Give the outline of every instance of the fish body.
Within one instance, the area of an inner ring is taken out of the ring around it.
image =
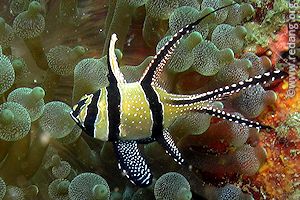
[[[200,94],[188,95],[181,95],[169,93],[159,84],[159,79],[163,71],[165,65],[182,37],[194,29],[203,19],[211,14],[211,12],[196,21],[184,27],[169,40],[154,57],[147,68],[139,81],[132,83],[127,83],[119,68],[115,52],[115,44],[117,40],[116,34],[112,35],[109,48],[108,57],[108,73],[109,86],[105,88],[101,88],[94,93],[83,96],[80,100],[73,108],[71,116],[80,127],[90,136],[105,141],[111,141],[118,161],[119,167],[134,184],[142,187],[150,185],[152,181],[152,174],[145,159],[139,150],[138,145],[153,142],[158,142],[175,161],[180,164],[186,164],[184,159],[175,144],[168,130],[172,123],[178,118],[187,115],[191,112],[199,112],[204,113],[248,126],[258,128],[271,128],[269,127],[231,114],[213,107],[213,102],[221,100],[227,96],[258,84],[264,84],[269,81],[273,81],[288,76],[285,72],[277,70],[272,72],[267,72],[244,81],[230,85]],[[229,6],[233,4],[215,10],[212,13]]]
[[[149,102],[141,85],[138,81],[133,83],[127,83],[118,85],[117,89],[120,91],[120,105],[118,105],[120,112],[120,123],[117,128],[119,128],[118,139],[125,140],[140,140],[149,138],[153,135],[152,130],[154,122],[152,111]],[[108,100],[107,95],[108,93],[106,88],[103,88],[93,94],[85,95],[73,109],[72,115],[79,124],[90,133],[92,137],[105,141],[109,141],[109,135]],[[179,117],[186,115],[189,111],[201,108],[208,105],[208,102],[204,101],[200,101],[189,104],[181,104],[180,101],[176,101],[172,99],[173,95],[158,87],[152,86],[157,96],[162,109],[158,112],[162,114],[162,129],[167,129]],[[98,117],[92,119],[90,115]],[[82,105],[81,109],[78,105]],[[76,108],[79,110],[76,112]]]

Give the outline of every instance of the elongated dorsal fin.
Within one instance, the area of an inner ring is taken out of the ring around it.
[[[197,25],[204,19],[210,15],[220,10],[233,5],[237,3],[233,3],[219,8],[205,15],[199,19],[192,23],[187,25],[181,29],[175,34],[172,37],[159,51],[154,57],[153,59],[145,70],[139,82],[143,85],[150,84],[148,85],[153,84],[157,86],[159,86],[158,81],[159,77],[162,72],[164,67],[171,56],[173,54],[176,47],[176,42],[178,45],[183,36],[195,29],[196,25]]]
[[[114,32],[114,34],[112,34],[109,46],[108,59],[109,77],[110,78],[114,78],[111,76],[114,76],[118,84],[119,83],[126,83],[124,76],[120,70],[117,60],[117,58],[115,52],[115,44],[117,40],[117,36]]]

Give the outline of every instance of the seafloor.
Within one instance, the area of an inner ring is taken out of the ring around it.
[[[218,119],[205,114],[192,112],[178,119],[168,128],[189,166],[179,166],[156,142],[139,146],[154,175],[154,183],[146,188],[140,188],[132,184],[120,171],[110,142],[105,142],[89,137],[74,123],[69,114],[73,105],[85,94],[92,93],[108,85],[107,53],[110,36],[114,33],[118,34],[117,57],[122,72],[128,82],[137,81],[155,54],[183,26],[196,20],[210,10],[230,4],[230,0],[22,0],[0,0],[0,200],[69,200],[133,199],[137,200],[158,199],[207,199],[211,200],[256,199],[300,200],[300,141],[300,85],[297,67],[299,60],[299,28],[295,19],[299,18],[299,8],[296,1],[274,0],[237,0],[238,4],[222,9],[199,24],[193,33],[184,37],[165,67],[160,83],[169,92],[180,94],[197,94],[223,87],[278,68],[289,72],[289,77],[268,84],[251,87],[217,102],[217,106],[225,111],[271,126],[271,130],[260,130]]]

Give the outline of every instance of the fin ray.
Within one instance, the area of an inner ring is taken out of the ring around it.
[[[239,83],[235,83],[228,86],[227,86],[203,93],[199,94],[191,95],[180,95],[172,94],[171,98],[170,99],[174,101],[180,101],[184,103],[192,103],[200,101],[218,101],[223,100],[229,96],[240,91],[258,84],[264,84],[270,81],[273,81],[277,79],[282,79],[288,76],[287,72],[278,70],[276,70],[271,72],[267,72],[261,75],[258,75],[252,78],[250,78],[244,81],[240,81]]]
[[[231,114],[221,110],[210,107],[203,107],[198,110],[201,111],[202,111],[212,116],[216,116],[215,117],[224,119],[229,121],[247,126],[251,128],[255,128],[259,130],[260,129],[264,129],[268,130],[273,129],[272,127],[265,125],[263,125],[258,122],[252,121],[245,118],[243,118],[239,116]]]
[[[183,159],[181,154],[179,150],[176,146],[176,145],[171,136],[171,135],[168,130],[164,129],[162,134],[156,137],[157,142],[163,147],[166,151],[175,161],[181,165],[184,164],[186,164],[185,160]]]
[[[172,37],[159,51],[154,57],[153,59],[145,70],[139,82],[143,84],[153,84],[158,87],[159,87],[158,79],[163,70],[164,67],[171,56],[173,54],[177,44],[179,44],[179,43],[183,36],[194,30],[199,23],[204,19],[210,15],[220,10],[233,5],[237,3],[233,3],[228,5],[227,5],[214,10],[214,11],[207,14],[192,23],[187,25],[181,29],[175,34]]]

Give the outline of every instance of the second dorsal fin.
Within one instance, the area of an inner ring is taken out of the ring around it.
[[[237,3],[233,3],[219,8],[205,15],[199,19],[192,23],[187,25],[181,29],[175,34],[170,39],[158,52],[145,70],[139,82],[143,85],[152,84],[159,86],[158,85],[158,79],[164,67],[171,56],[173,54],[177,43],[178,45],[183,36],[194,30],[197,25],[204,19],[210,15],[220,10],[233,5]]]

